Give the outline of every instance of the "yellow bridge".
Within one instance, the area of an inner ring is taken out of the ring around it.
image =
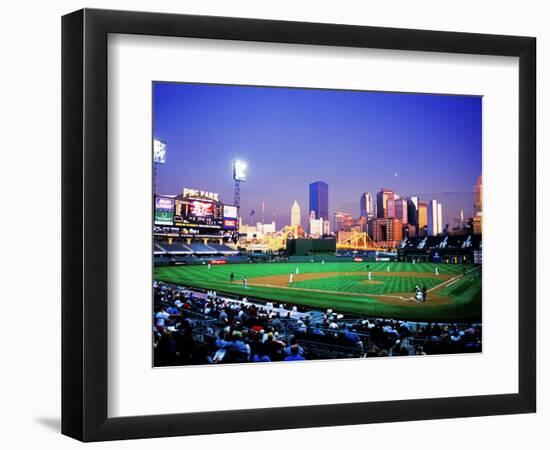
[[[292,226],[285,226],[283,229],[272,234],[267,234],[260,238],[256,238],[250,241],[245,242],[241,242],[241,246],[249,250],[272,251],[277,251],[286,248],[287,239],[294,239],[306,237],[306,234],[302,227],[298,225],[294,225]]]
[[[337,249],[354,250],[360,250],[364,251],[369,250],[373,250],[382,251],[387,250],[387,247],[380,247],[370,238],[366,232],[362,232],[355,230],[347,232],[340,232],[339,237],[338,235]]]
[[[272,251],[277,251],[286,248],[287,240],[308,237],[301,226],[297,225],[292,226],[286,226],[281,230],[247,242],[242,242],[241,245],[249,250]],[[354,230],[339,233],[336,249],[349,250],[374,250],[383,251],[388,250],[388,247],[382,247],[378,245],[370,238],[366,232],[361,232]]]

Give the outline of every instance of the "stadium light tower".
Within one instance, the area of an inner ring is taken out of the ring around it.
[[[166,143],[158,139],[154,139],[153,152],[153,194],[156,195],[157,191],[157,170],[158,164],[166,164]]]
[[[246,181],[246,174],[247,166],[245,162],[236,159],[233,163],[233,169],[234,191],[234,204],[237,208],[237,214],[240,218],[240,183]]]

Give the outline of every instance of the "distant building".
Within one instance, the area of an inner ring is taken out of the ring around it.
[[[301,225],[301,213],[300,208],[296,200],[295,200],[291,208],[291,226],[297,225]]]
[[[480,175],[477,180],[474,186],[474,203],[473,205],[474,217],[481,217],[482,215],[482,175]]]
[[[439,235],[443,233],[444,226],[443,222],[442,213],[442,205],[443,204],[439,203],[437,205],[437,209],[438,229],[437,227],[438,232],[437,234]]]
[[[472,218],[472,232],[474,235],[478,235],[482,234],[482,218],[481,216],[477,216],[477,217]]]
[[[474,203],[473,208],[474,212],[473,231],[474,234],[482,234],[482,209],[483,211],[482,204],[482,175],[480,175],[477,180],[474,186]]]
[[[350,244],[353,236],[353,232],[351,231],[347,231],[341,230],[337,232],[337,243],[340,244]]]
[[[328,188],[328,184],[322,181],[317,181],[309,184],[309,211],[314,211],[316,219],[322,219],[329,221]]]
[[[315,238],[319,238],[330,234],[330,222],[322,218],[316,219],[315,216],[315,211],[311,210],[309,218],[309,225],[310,233],[311,237]]]
[[[419,200],[417,196],[413,196],[408,199],[407,203],[408,217],[408,222],[409,224],[417,226],[418,224],[418,214]]]
[[[419,202],[418,205],[418,220],[417,222],[418,236],[424,236],[425,234],[425,230],[428,224],[428,204],[424,202]]]
[[[327,219],[325,222],[324,220],[322,227],[324,236],[327,236],[331,234],[330,223],[329,219],[328,221]]]
[[[399,198],[394,200],[395,208],[395,215],[394,217],[400,220],[402,224],[407,224],[408,222],[408,209],[407,200],[404,198]]]
[[[334,232],[343,231],[350,231],[353,225],[353,218],[351,214],[343,212],[335,212],[334,215]]]
[[[372,217],[374,214],[374,208],[372,194],[369,192],[365,192],[361,195],[360,200],[360,217]]]
[[[403,226],[400,220],[393,218],[374,218],[371,222],[372,231],[371,232],[373,241],[380,243],[385,243],[389,245],[394,245],[403,239]]]
[[[393,200],[395,195],[393,190],[382,188],[377,194],[377,218],[385,218],[389,217],[387,212],[388,204],[388,198]]]
[[[432,236],[436,236],[443,233],[442,212],[442,205],[433,198],[428,204],[428,235]]]
[[[256,239],[260,239],[267,235],[274,234],[276,231],[276,227],[275,222],[268,223],[264,223],[258,222],[255,226],[251,225],[241,224],[239,228],[239,233],[246,236],[245,239],[249,241]]]
[[[388,198],[386,204],[386,210],[384,218],[394,218],[396,217],[396,213],[395,198]]]
[[[407,224],[409,225],[404,226],[405,233],[405,237],[412,238],[418,237],[418,231],[415,225],[411,224]]]
[[[365,216],[361,216],[357,219],[356,223],[356,227],[358,231],[363,232],[367,232],[368,228],[368,223],[369,219]]]

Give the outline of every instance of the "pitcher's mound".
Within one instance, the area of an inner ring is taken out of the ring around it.
[[[361,284],[374,285],[380,285],[384,283],[382,281],[372,280],[361,280],[360,282]]]

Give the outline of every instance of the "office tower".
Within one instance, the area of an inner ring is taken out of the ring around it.
[[[418,224],[418,213],[419,201],[417,196],[413,196],[407,201],[408,217],[408,222],[409,224],[417,226]]]
[[[369,192],[365,192],[361,195],[360,200],[360,217],[372,217],[374,213],[374,208],[372,194]]]
[[[393,191],[385,188],[381,188],[381,190],[377,194],[377,218],[385,218],[390,217],[387,213],[387,207],[388,199],[394,199],[395,195]]]
[[[309,231],[311,235],[312,233],[312,228],[313,222],[315,219],[315,212],[313,211],[311,211],[309,215]]]
[[[353,218],[351,214],[343,212],[335,212],[334,215],[334,232],[343,231],[350,231],[353,225]]]
[[[428,204],[428,235],[433,236],[437,235],[438,230],[437,221],[437,201],[433,199]]]
[[[296,200],[295,200],[291,208],[291,226],[297,225],[301,225],[301,215],[300,208]]]
[[[474,186],[474,203],[473,207],[474,217],[481,217],[482,215],[482,175],[480,175],[477,180]]]
[[[328,184],[322,181],[317,181],[309,184],[309,210],[314,211],[316,219],[320,219],[329,220],[328,192]]]
[[[330,221],[321,219],[323,221],[322,226],[323,234],[324,236],[328,236],[330,233]]]
[[[398,198],[394,200],[395,208],[395,216],[393,216],[402,222],[400,223],[407,224],[408,222],[408,213],[407,200],[404,198]]]
[[[437,227],[438,233],[436,234],[442,234],[443,232],[443,228],[444,226],[442,216],[442,205],[443,204],[439,203],[437,205],[437,217],[438,229]]]
[[[464,229],[465,222],[464,217],[464,211],[462,210],[460,210],[459,228],[460,230]]]
[[[326,235],[330,234],[330,222],[322,218],[316,219],[315,216],[315,212],[311,211],[309,218],[309,223],[310,233],[311,237],[316,238],[320,238]]]
[[[428,224],[428,204],[424,202],[419,202],[418,205],[418,226],[417,224],[418,231],[418,235],[420,236],[424,236],[425,232],[424,231]]]
[[[395,199],[393,198],[388,198],[386,204],[386,210],[384,218],[395,218],[396,216],[396,212]]]
[[[378,242],[382,242],[395,245],[395,244],[403,239],[403,226],[400,220],[393,218],[374,218],[370,223],[372,230],[371,232],[373,241]]]
[[[443,232],[442,209],[442,205],[432,198],[428,205],[428,234],[431,236],[437,236]]]
[[[359,231],[362,232],[367,232],[368,224],[368,218],[364,216],[360,216],[357,220],[356,225]]]

